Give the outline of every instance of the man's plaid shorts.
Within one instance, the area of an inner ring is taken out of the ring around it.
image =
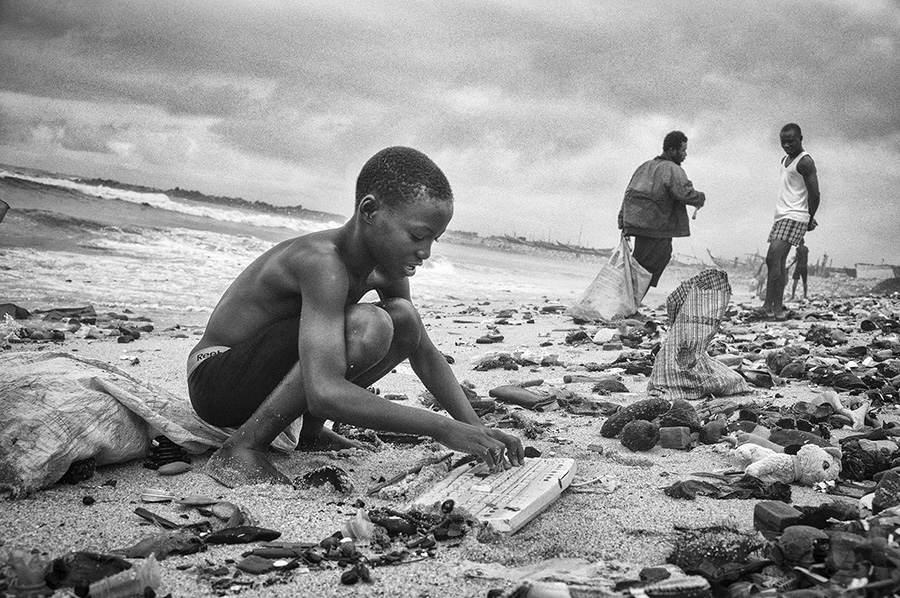
[[[794,246],[798,246],[803,239],[805,233],[808,227],[807,223],[802,222],[787,218],[782,218],[774,223],[768,238],[768,242],[775,240],[783,240]]]

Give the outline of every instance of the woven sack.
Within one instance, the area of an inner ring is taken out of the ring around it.
[[[648,383],[648,392],[665,394],[666,398],[697,399],[712,396],[725,396],[746,393],[750,390],[745,379],[729,367],[708,355],[707,349],[721,322],[731,296],[731,289],[725,271],[709,269],[702,272],[681,284],[667,299],[667,308],[670,330],[656,358]]]

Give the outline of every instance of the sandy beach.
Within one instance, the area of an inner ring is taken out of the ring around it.
[[[730,444],[696,445],[690,451],[660,448],[638,453],[625,449],[619,440],[599,435],[605,417],[571,413],[558,404],[540,412],[499,404],[498,412],[484,416],[488,425],[499,425],[510,413],[529,427],[511,430],[543,455],[576,459],[576,482],[599,481],[564,493],[559,500],[514,536],[485,539],[474,526],[464,537],[441,542],[420,558],[412,548],[408,563],[373,568],[371,582],[343,586],[339,566],[254,575],[236,571],[235,564],[251,545],[211,546],[196,554],[170,556],[161,562],[162,582],[157,595],[274,597],[299,596],[395,596],[412,597],[487,596],[491,589],[508,590],[517,586],[515,568],[560,558],[581,560],[591,568],[596,595],[628,595],[613,589],[618,581],[636,580],[642,568],[666,564],[681,531],[720,527],[755,538],[753,516],[755,500],[673,499],[662,489],[695,473],[728,470]],[[263,485],[228,489],[198,471],[209,455],[194,457],[192,471],[166,477],[142,466],[143,459],[99,468],[92,478],[74,485],[58,484],[18,500],[6,501],[0,510],[0,551],[36,549],[52,559],[73,551],[107,552],[132,545],[158,530],[134,514],[138,506],[181,524],[205,519],[199,512],[171,503],[142,503],[139,497],[146,488],[161,488],[175,496],[204,495],[243,506],[261,527],[279,531],[284,542],[316,543],[337,531],[362,508],[404,509],[412,496],[390,499],[365,494],[368,488],[446,450],[425,438],[415,444],[380,443],[374,451],[316,452],[272,455],[277,466],[292,479],[325,464],[346,470],[356,489],[343,496],[327,486],[311,489]],[[600,262],[574,262],[561,256],[504,255],[500,252],[450,246],[433,271],[423,270],[422,317],[433,340],[452,361],[455,375],[484,399],[494,387],[531,381],[533,391],[550,394],[565,390],[584,397],[627,405],[647,397],[647,376],[608,369],[629,391],[605,396],[592,391],[591,381],[567,382],[566,376],[594,376],[630,348],[606,349],[600,344],[566,342],[572,333],[582,331],[592,338],[603,326],[576,323],[561,312],[590,281]],[[2,351],[64,351],[108,363],[179,396],[186,396],[185,358],[199,336],[213,301],[215,287],[195,280],[211,297],[161,306],[133,293],[128,280],[93,276],[91,290],[62,291],[41,287],[38,275],[29,282],[22,269],[7,274],[4,300],[32,310],[95,304],[99,312],[111,308],[102,298],[119,287],[114,306],[151,319],[154,328],[132,343],[119,344],[115,337],[10,343]],[[804,338],[811,326],[824,322],[847,333],[848,346],[867,346],[879,337],[899,347],[896,335],[860,330],[860,321],[875,313],[896,319],[900,303],[896,298],[839,295],[840,281],[811,277],[810,301],[789,303],[798,316],[785,322],[748,322],[743,319],[752,305],[746,272],[733,272],[733,302],[716,338],[750,365],[765,358],[766,349],[739,349],[734,334],[752,337],[756,347],[794,345],[814,355],[832,354]],[[730,398],[737,404],[788,406],[799,400],[809,401],[827,389],[802,378]],[[660,324],[662,337],[648,338],[632,351],[646,355],[666,334],[665,297],[677,284],[701,270],[697,267],[673,266],[666,272],[662,286],[648,294],[645,315]],[[423,388],[406,362],[376,384],[378,393],[404,396],[402,403],[424,409]],[[194,275],[188,263],[139,272],[126,260],[121,267],[145,286],[165,272],[164,289],[188,288],[180,278]],[[486,353],[525,352],[549,364],[480,371],[473,368]],[[7,245],[0,252],[49,271],[69,254],[45,247],[29,252]],[[82,247],[80,253],[97,273],[116,271],[116,257]],[[792,503],[813,506],[835,498],[813,488],[793,485]],[[220,263],[221,286],[259,244],[247,239],[245,255]],[[484,270],[477,278],[464,268],[466,252],[475,252]],[[503,335],[502,342],[487,345],[474,342],[493,329]],[[896,421],[896,406],[886,405],[877,412],[880,421]],[[363,542],[359,549],[373,559],[379,553]],[[91,274],[72,269],[70,279]],[[851,431],[834,430],[834,441]],[[548,268],[528,273],[529,264]],[[54,596],[69,596],[71,590],[58,590]]]
[[[523,412],[524,417],[541,425],[543,432],[525,442],[546,455],[577,459],[577,482],[602,477],[619,485],[611,492],[568,492],[518,534],[489,543],[480,543],[472,532],[461,541],[438,545],[433,557],[406,565],[374,569],[372,583],[342,587],[339,569],[296,573],[282,577],[238,575],[238,579],[251,585],[236,585],[223,593],[213,590],[209,580],[199,573],[205,567],[225,565],[234,576],[233,562],[246,550],[246,546],[214,547],[194,555],[170,557],[162,562],[162,592],[177,596],[238,595],[247,596],[486,596],[489,589],[513,587],[512,581],[471,577],[484,563],[516,567],[560,557],[586,559],[613,582],[636,577],[641,567],[666,563],[678,527],[692,529],[718,525],[753,533],[753,500],[675,500],[664,495],[661,489],[696,472],[728,469],[728,444],[702,445],[689,451],[655,448],[645,453],[631,453],[615,439],[603,439],[598,432],[604,418],[571,415],[560,409],[552,412]],[[4,548],[39,549],[56,558],[69,551],[105,552],[131,545],[154,531],[133,513],[138,505],[177,522],[187,509],[171,504],[143,504],[138,500],[144,488],[160,487],[177,496],[207,495],[245,506],[261,526],[281,531],[283,541],[316,542],[340,529],[356,512],[356,506],[403,508],[404,504],[365,496],[365,489],[442,450],[427,440],[416,446],[385,445],[374,453],[301,453],[275,456],[276,465],[293,478],[323,464],[335,464],[348,472],[357,490],[346,497],[328,489],[302,490],[264,485],[227,490],[197,470],[167,478],[141,466],[141,461],[100,468],[91,480],[73,486],[61,484],[4,505],[0,531]],[[567,346],[564,338],[577,326],[560,314],[540,314],[541,305],[525,304],[508,297],[482,305],[430,310],[424,314],[431,335],[453,360],[458,379],[470,382],[482,398],[495,386],[543,378],[536,390],[566,388],[591,397],[590,383],[564,384],[565,374],[588,374],[585,363],[609,363],[619,354],[593,345]],[[126,346],[107,339],[19,345],[8,350],[63,350],[108,362],[179,395],[185,394],[184,358],[200,329],[189,325],[172,331],[166,325]],[[487,349],[545,351],[558,355],[560,365],[479,372],[471,366]],[[761,404],[809,400],[822,390],[805,382],[796,382],[734,399]],[[421,385],[405,364],[378,383],[379,392],[408,395],[404,403],[420,406]],[[499,326],[505,341],[490,347],[473,343],[502,310],[516,310],[509,324]],[[645,397],[646,377],[624,375],[621,379],[630,392],[607,398],[625,405]],[[819,504],[829,497],[810,488],[792,487],[795,504]],[[795,322],[768,331],[776,335],[799,335],[803,325]],[[88,507],[82,503],[87,495],[98,501]],[[193,460],[198,469],[206,455]]]

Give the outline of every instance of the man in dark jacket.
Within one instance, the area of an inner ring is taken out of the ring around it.
[[[618,217],[618,225],[625,235],[635,237],[633,255],[637,262],[652,274],[650,286],[656,286],[672,255],[672,238],[690,236],[689,220],[686,206],[691,205],[698,209],[705,204],[705,194],[694,189],[693,185],[680,165],[687,156],[687,137],[682,131],[672,131],[664,138],[662,154],[638,167],[628,185]]]

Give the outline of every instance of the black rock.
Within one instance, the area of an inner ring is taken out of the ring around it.
[[[885,509],[896,506],[900,503],[900,471],[891,470],[882,477],[875,489],[873,501],[873,512],[877,513]]]
[[[233,528],[227,528],[211,533],[203,539],[206,544],[232,544],[247,543],[259,541],[272,541],[281,536],[281,532],[264,528],[252,526],[241,526]]]
[[[96,468],[96,463],[94,457],[90,457],[80,461],[73,462],[67,471],[60,480],[60,482],[73,485],[89,479],[93,476]]]
[[[635,420],[625,425],[622,431],[621,438],[622,445],[633,451],[647,451],[653,448],[659,440],[659,426],[654,422],[643,420]]]

